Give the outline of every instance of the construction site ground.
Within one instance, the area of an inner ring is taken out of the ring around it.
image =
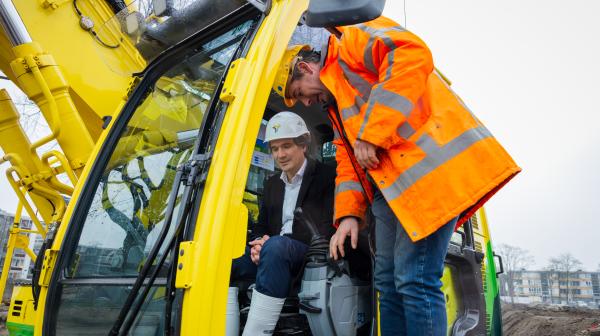
[[[600,310],[594,310],[585,308],[550,306],[544,306],[538,305],[534,306],[518,304],[506,304],[502,306],[503,316],[503,324],[504,336],[600,336]],[[7,310],[6,306],[0,305],[0,336],[8,335],[5,325]]]
[[[504,336],[600,336],[600,310],[576,307],[570,307],[539,305],[507,304],[502,306],[503,326]]]
[[[6,320],[8,312],[8,306],[2,303],[0,303],[0,336],[4,336],[9,334],[6,328]]]

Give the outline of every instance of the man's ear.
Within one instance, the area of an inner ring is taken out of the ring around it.
[[[304,61],[299,61],[301,62],[298,62],[297,66],[301,73],[306,74],[312,74],[314,70],[310,65],[309,63]]]

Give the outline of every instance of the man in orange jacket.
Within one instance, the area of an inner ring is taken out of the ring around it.
[[[274,89],[290,107],[299,101],[306,105],[329,103],[328,113],[335,130],[337,170],[334,219],[337,230],[330,243],[330,254],[335,258],[346,255],[343,247],[346,237],[350,236],[352,248],[356,248],[358,231],[365,223],[365,212],[370,201],[376,224],[375,286],[379,293],[382,335],[446,335],[447,322],[444,296],[440,288],[447,248],[454,229],[466,220],[499,189],[521,170],[492,135],[453,92],[434,68],[431,53],[423,41],[390,19],[382,17],[359,25],[337,27],[340,36],[331,36],[321,55],[305,46],[294,46],[286,52],[276,75]]]

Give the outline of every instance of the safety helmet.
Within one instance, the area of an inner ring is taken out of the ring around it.
[[[286,98],[285,94],[288,81],[293,71],[293,69],[298,59],[297,57],[299,52],[303,50],[310,50],[310,47],[307,45],[295,45],[288,48],[285,52],[281,60],[278,70],[276,74],[275,79],[273,86],[274,91],[282,97],[284,98],[284,102],[288,107],[292,107],[296,103],[296,99]]]
[[[310,134],[303,119],[295,113],[287,111],[282,111],[273,116],[267,123],[265,134],[265,142],[281,139],[295,138],[305,134]]]

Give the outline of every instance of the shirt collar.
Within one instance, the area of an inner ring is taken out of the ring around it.
[[[280,177],[282,181],[286,184],[291,184],[295,183],[303,178],[304,173],[307,165],[307,159],[305,158],[303,163],[299,170],[298,171],[292,179],[292,182],[288,181],[287,174],[284,172],[281,173]]]

